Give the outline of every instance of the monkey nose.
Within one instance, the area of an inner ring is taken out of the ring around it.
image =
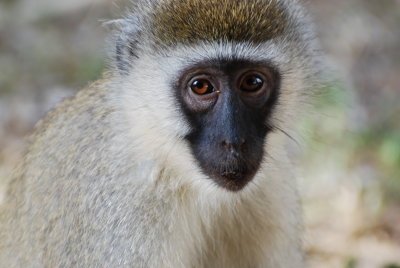
[[[235,156],[238,156],[238,151],[240,151],[242,149],[246,142],[246,140],[241,138],[237,141],[233,142],[227,139],[222,140],[221,145],[228,151]]]

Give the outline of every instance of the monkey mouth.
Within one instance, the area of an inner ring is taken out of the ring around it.
[[[249,170],[241,168],[242,169],[225,170],[221,172],[212,172],[212,176],[211,177],[216,183],[218,185],[230,191],[235,192],[242,190],[249,182],[253,179],[255,172],[250,172]]]
[[[235,181],[235,180],[239,180],[243,179],[244,175],[242,172],[236,171],[223,171],[225,172],[220,173],[220,175],[228,180]]]
[[[208,158],[196,156],[199,160],[199,165],[205,175],[220,187],[232,192],[237,192],[245,188],[253,179],[256,173],[258,172],[261,162],[262,153],[252,157],[242,153],[237,155],[238,156],[226,155],[221,153],[212,155]]]

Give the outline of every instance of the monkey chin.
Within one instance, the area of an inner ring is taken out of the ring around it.
[[[225,172],[217,173],[213,173],[211,177],[216,183],[219,186],[229,191],[234,192],[238,192],[246,187],[250,181],[254,178],[256,171],[245,171],[247,172],[240,171],[242,172],[234,171],[223,171]]]

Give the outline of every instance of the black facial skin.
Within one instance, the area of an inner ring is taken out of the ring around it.
[[[204,173],[212,179],[220,186],[230,191],[238,191],[244,188],[252,179],[258,170],[264,155],[264,145],[267,133],[273,130],[268,121],[279,95],[280,77],[278,71],[266,62],[256,62],[241,60],[214,60],[200,63],[183,72],[176,86],[177,90],[177,98],[191,127],[191,132],[186,138],[189,142],[194,155]]]

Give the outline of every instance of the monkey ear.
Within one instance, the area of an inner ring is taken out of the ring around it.
[[[116,39],[115,54],[115,59],[117,67],[121,74],[125,75],[128,74],[133,62],[138,56],[138,42],[141,32],[138,27],[133,27],[132,23],[129,27],[123,27],[119,33]]]

